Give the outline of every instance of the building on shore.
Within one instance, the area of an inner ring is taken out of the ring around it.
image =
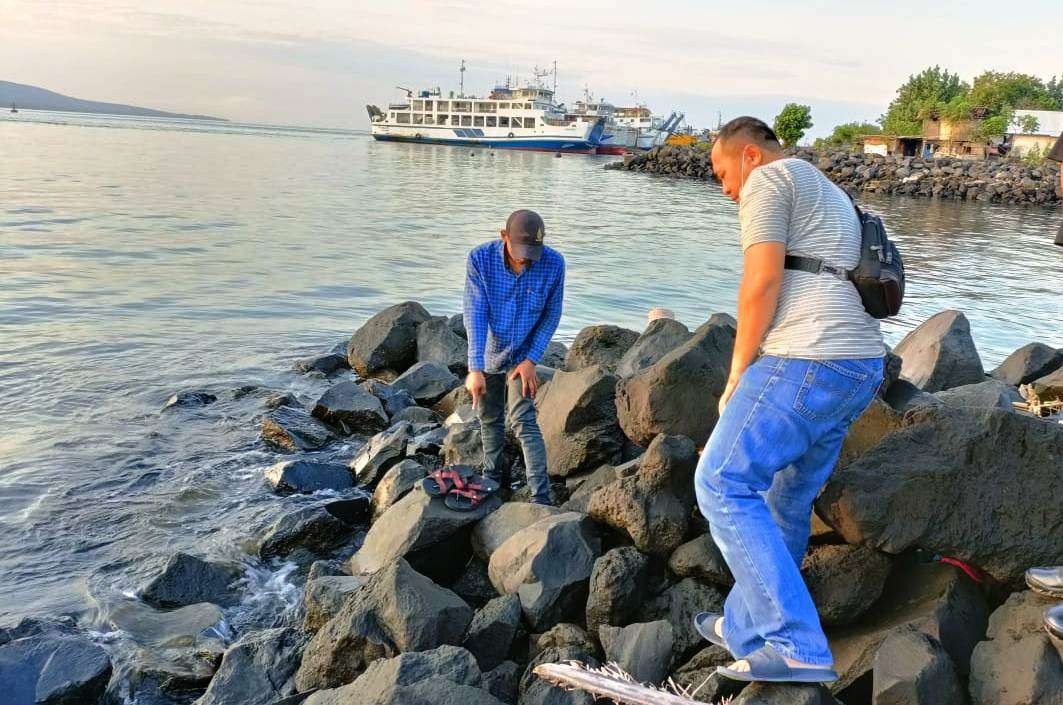
[[[1007,136],[1011,144],[1010,153],[1016,156],[1024,156],[1032,152],[1039,154],[1044,154],[1051,150],[1056,141],[1063,132],[1063,111],[1027,110],[1016,110]],[[1029,131],[1024,128],[1023,121],[1031,118],[1036,121],[1036,127]]]
[[[990,155],[1000,154],[998,141],[988,140],[981,136],[980,127],[986,113],[986,108],[973,108],[966,119],[952,119],[942,116],[939,111],[931,111],[923,118],[920,135],[866,135],[859,138],[864,153],[931,158],[939,156],[978,160]]]

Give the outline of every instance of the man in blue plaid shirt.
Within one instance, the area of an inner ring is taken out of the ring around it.
[[[467,387],[481,423],[485,476],[502,482],[502,455],[505,439],[505,420],[507,416],[522,447],[533,503],[552,505],[547,469],[546,450],[538,424],[534,402],[538,384],[535,367],[543,356],[561,318],[565,271],[564,259],[558,252],[543,244],[545,229],[541,216],[529,210],[517,210],[510,215],[499,239],[476,247],[468,256],[464,306],[464,321],[469,342]]]

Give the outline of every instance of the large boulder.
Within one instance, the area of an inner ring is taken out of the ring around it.
[[[432,316],[417,302],[405,302],[385,309],[372,317],[352,335],[347,348],[349,366],[364,378],[386,371],[401,373],[417,361],[417,328]]]
[[[564,344],[559,341],[551,341],[548,345],[545,352],[540,361],[541,365],[558,370],[565,369],[565,363],[568,353],[568,349]]]
[[[672,319],[657,319],[652,321],[619,361],[616,367],[616,374],[622,378],[630,377],[654,364],[667,354],[690,339],[693,335],[685,325]]]
[[[308,579],[304,588],[302,600],[303,628],[309,632],[316,632],[337,614],[342,608],[348,597],[359,589],[369,579],[365,576],[354,576],[342,575],[319,575]]]
[[[600,543],[583,516],[575,513],[565,513],[545,518],[514,534],[492,553],[488,566],[488,572],[492,583],[500,594],[518,594],[524,615],[531,629],[542,631],[573,616],[581,616],[587,597],[587,585],[596,559],[600,552]]]
[[[512,594],[494,598],[477,612],[470,625],[462,645],[474,656],[481,670],[486,671],[492,670],[505,660],[513,647],[514,641],[521,629],[521,603],[519,597]]]
[[[305,460],[287,460],[274,464],[265,471],[266,480],[275,491],[282,494],[298,493],[309,494],[323,490],[344,491],[354,487],[354,480],[349,469],[346,465]]]
[[[140,597],[146,602],[156,607],[165,608],[181,607],[202,602],[210,602],[223,606],[233,606],[239,601],[240,593],[233,585],[244,574],[239,565],[228,563],[209,562],[181,552],[171,556],[164,568],[140,592]]]
[[[917,546],[974,563],[1001,581],[1016,582],[1029,566],[1063,564],[1063,543],[1056,539],[1063,530],[1063,514],[1059,512],[1058,470],[1063,451],[1063,426],[1000,410],[928,407],[908,412],[901,430],[894,432],[860,458],[835,472],[817,501],[817,512],[850,543],[866,543],[892,554]]]
[[[1063,367],[1049,374],[1035,380],[1031,385],[1033,391],[1042,402],[1056,400],[1063,401]]]
[[[428,472],[426,468],[416,461],[407,459],[388,469],[375,488],[371,503],[371,516],[374,521],[378,518],[388,509],[413,489],[427,476]]]
[[[993,613],[989,621],[987,639],[976,646],[971,660],[969,690],[973,705],[1063,705],[1063,645],[1051,638],[1042,627],[1044,610],[1049,604],[1028,590],[1012,594],[1004,604]]]
[[[1021,347],[1010,355],[995,369],[990,373],[992,377],[1005,383],[1014,386],[1026,384],[1051,373],[1063,366],[1063,352],[1042,343],[1033,342]]]
[[[473,529],[471,538],[473,551],[484,561],[488,561],[492,553],[515,533],[530,526],[543,519],[562,513],[559,508],[532,503],[511,501],[504,504],[497,510],[478,522]]]
[[[359,383],[360,387],[374,396],[380,401],[387,415],[392,419],[392,423],[398,421],[397,416],[405,409],[417,406],[417,402],[408,391],[398,389],[380,379],[369,379]]]
[[[625,627],[601,626],[599,630],[600,638],[607,662],[616,663],[638,682],[659,685],[666,677],[670,671],[674,656],[673,648],[674,632],[672,625],[663,619],[653,622],[632,624]]]
[[[570,475],[565,482],[568,497],[560,507],[565,511],[573,511],[586,513],[591,496],[596,489],[609,484],[616,480],[618,476],[618,468],[611,465],[604,465],[592,472],[580,475]],[[634,466],[637,468],[637,461]]]
[[[339,517],[325,505],[319,505],[299,509],[284,515],[271,526],[261,541],[258,555],[264,560],[287,556],[299,548],[314,554],[326,553],[340,545],[349,538],[353,530],[349,522]]]
[[[936,398],[946,405],[957,407],[998,408],[1008,411],[1014,411],[1013,402],[1024,401],[1016,388],[1004,382],[994,379],[989,379],[982,382],[952,388],[933,394]]]
[[[652,579],[649,557],[630,546],[622,546],[609,551],[595,561],[591,575],[585,613],[587,628],[593,632],[603,625],[626,626],[643,606],[650,592]]]
[[[679,436],[660,435],[653,440],[642,459],[639,468],[633,475],[621,478],[594,491],[588,505],[588,513],[594,519],[626,533],[640,551],[667,557],[682,543],[686,535],[694,502],[693,493],[693,475],[697,462],[696,448],[690,439]]]
[[[333,688],[352,682],[377,658],[391,658],[401,653],[433,649],[445,644],[459,645],[473,615],[471,608],[451,591],[436,585],[429,579],[413,570],[408,563],[400,558],[388,564],[370,577],[365,584],[349,597],[340,612],[319,630],[307,645],[295,681],[299,692],[315,688]]]
[[[162,409],[164,413],[181,409],[200,408],[211,404],[217,401],[217,397],[213,394],[203,391],[182,391],[172,395],[166,401]]]
[[[949,655],[935,638],[913,629],[900,629],[887,636],[874,657],[872,699],[874,705],[964,705],[966,701],[963,690]]]
[[[0,646],[0,684],[3,688],[3,702],[7,705],[55,705],[99,702],[103,696],[112,672],[112,664],[107,652],[87,637],[74,633],[47,631],[9,641]]]
[[[305,639],[296,629],[278,628],[248,633],[226,650],[219,667],[203,696],[196,701],[196,705],[270,705],[276,700],[290,696],[296,692],[294,680]]]
[[[717,405],[728,377],[735,336],[734,330],[728,326],[710,321],[696,330],[691,339],[665,355],[654,364],[619,382],[616,396],[619,422],[627,437],[642,447],[647,447],[654,437],[661,433],[687,436],[700,445],[706,441],[718,418]]]
[[[384,430],[388,425],[388,417],[380,400],[362,387],[352,381],[344,381],[330,387],[316,402],[312,412],[313,416],[339,429],[346,435],[355,434],[369,435]]]
[[[685,578],[653,599],[646,602],[639,616],[639,621],[648,622],[659,620],[665,620],[673,626],[674,632],[673,650],[675,654],[675,661],[679,662],[691,656],[707,644],[694,627],[694,616],[703,611],[722,612],[725,594],[715,586],[708,586],[698,582],[692,578]]]
[[[538,420],[546,448],[548,473],[556,477],[592,470],[603,464],[618,461],[623,447],[623,435],[617,421],[615,401],[616,377],[600,366],[590,366],[571,372],[558,372],[548,386],[540,392],[536,401]]]
[[[748,686],[730,702],[734,705],[843,705],[831,693],[827,688],[820,684],[794,684],[763,682],[757,682]]]
[[[434,317],[419,326],[417,337],[417,353],[419,362],[434,362],[442,365],[458,376],[463,376],[467,373],[468,350],[468,342],[463,336],[458,334],[446,317]]]
[[[734,657],[724,647],[709,645],[699,651],[671,675],[673,682],[693,695],[691,699],[697,702],[712,704],[726,702],[742,690],[748,684],[722,677],[717,671],[717,667],[729,665],[735,661]]]
[[[402,421],[375,435],[361,448],[349,465],[359,484],[368,487],[375,487],[386,471],[404,459],[406,455],[407,445],[412,435],[413,429],[412,424]]]
[[[537,666],[546,663],[563,663],[571,661],[577,661],[590,667],[598,667],[599,663],[592,651],[576,646],[552,647],[543,650],[531,659],[520,681],[517,701],[518,705],[595,705],[595,698],[583,690],[569,690],[552,684],[536,675],[534,671]]]
[[[921,564],[907,557],[894,569],[883,591],[883,597],[860,621],[850,626],[829,628],[827,632],[839,680],[831,685],[831,691],[839,693],[873,670],[875,656],[885,639],[898,628],[911,628],[934,637],[945,649],[960,674],[967,672],[974,646],[983,638],[988,617],[985,598],[980,588],[958,569],[940,564]]]
[[[889,557],[866,546],[844,544],[815,546],[805,557],[802,570],[805,581],[824,625],[843,625],[853,623],[870,608],[880,597],[892,564]]]
[[[844,465],[854,460],[879,443],[888,434],[903,427],[903,414],[892,407],[884,400],[876,397],[849,428],[839,456],[839,464]]]
[[[442,453],[445,465],[467,465],[477,468],[482,467],[484,460],[482,435],[479,420],[474,420],[464,423],[456,423],[448,426],[446,435],[443,442]]]
[[[489,498],[473,511],[459,512],[447,508],[442,499],[429,496],[420,487],[401,499],[373,523],[361,547],[350,560],[351,574],[365,574],[374,573],[399,558],[405,558],[415,570],[435,579],[446,581],[455,579],[469,557],[470,549],[468,536],[472,526],[503,504],[497,495]]]
[[[568,352],[564,368],[570,371],[576,371],[586,367],[600,365],[612,372],[616,370],[618,362],[639,337],[637,332],[612,325],[594,325],[583,328],[577,335]]]
[[[924,391],[933,392],[983,381],[985,376],[980,358],[971,335],[969,321],[960,311],[947,310],[936,314],[908,334],[892,351],[903,359],[901,376]]]
[[[734,584],[734,579],[719,549],[709,533],[705,533],[681,545],[672,553],[668,560],[668,568],[679,577],[691,577],[724,587],[729,587]]]
[[[290,406],[281,406],[265,415],[261,423],[261,439],[277,450],[288,452],[319,450],[332,440],[333,436],[327,427],[304,409]]]
[[[512,704],[517,702],[520,680],[522,673],[522,669],[515,661],[503,661],[500,665],[490,671],[483,674],[482,688],[504,703]]]
[[[108,608],[106,621],[113,628],[124,631],[131,640],[141,646],[153,648],[200,646],[212,641],[212,636],[225,616],[217,605],[206,603],[199,603],[171,610],[157,610],[138,600],[123,599]]]
[[[346,344],[343,344],[343,352],[330,351],[330,352],[296,360],[293,364],[293,370],[303,373],[316,372],[327,376],[337,371],[349,369],[346,353]]]
[[[433,361],[417,362],[391,383],[392,388],[409,393],[420,405],[427,406],[433,405],[454,389],[461,386],[461,380],[456,376],[443,364]]]

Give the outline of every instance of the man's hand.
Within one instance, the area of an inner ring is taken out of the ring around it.
[[[538,386],[536,368],[535,363],[528,359],[526,359],[515,367],[509,375],[507,379],[512,380],[520,376],[522,383],[522,393],[525,398],[535,398]]]
[[[718,407],[719,416],[722,416],[723,412],[735,390],[740,379],[736,377],[730,377],[727,382],[724,390],[719,400]]]
[[[472,403],[474,410],[478,405],[479,398],[485,394],[486,390],[486,380],[483,371],[470,371],[467,376],[465,383],[465,387],[472,397]]]

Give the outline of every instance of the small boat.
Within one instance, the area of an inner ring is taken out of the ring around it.
[[[10,112],[13,113],[17,113],[19,112],[14,102],[13,104],[12,102]]]

